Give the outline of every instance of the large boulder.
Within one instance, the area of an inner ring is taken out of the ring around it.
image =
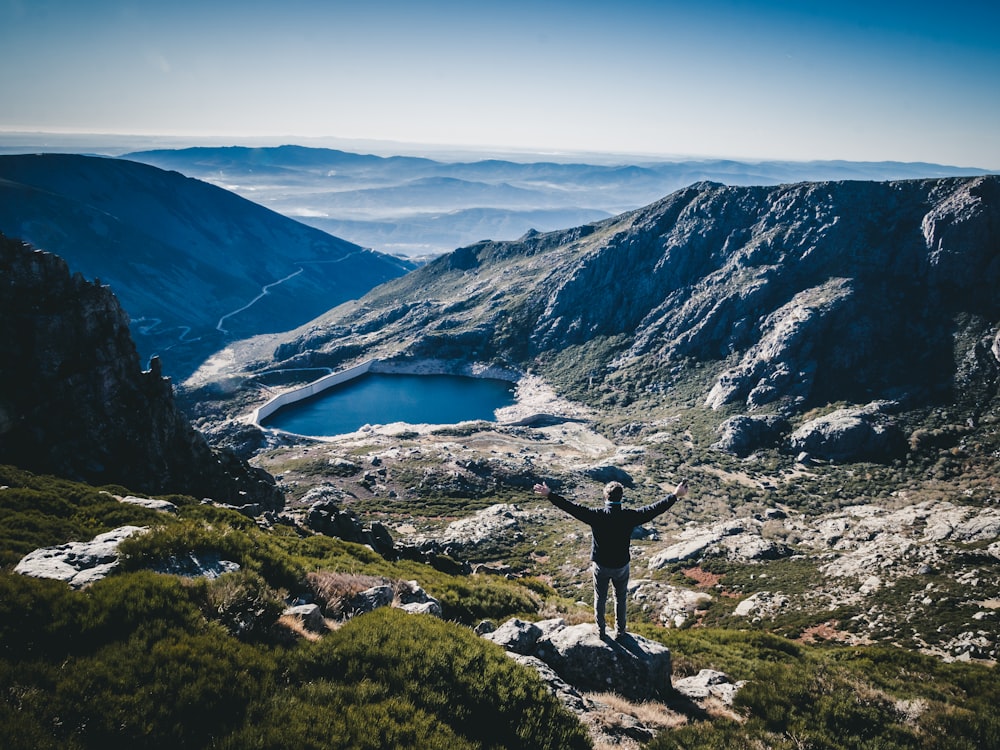
[[[517,620],[507,622],[497,630],[484,637],[516,653],[537,658],[544,662],[564,681],[580,691],[613,692],[633,700],[659,700],[667,698],[671,692],[671,654],[667,647],[639,636],[628,634],[619,639],[601,638],[594,624],[566,625],[561,619],[528,624]]]
[[[678,541],[652,555],[648,562],[649,570],[655,570],[673,563],[705,557],[723,557],[734,561],[747,562],[781,558],[790,555],[792,551],[784,544],[762,536],[763,520],[748,517],[720,521],[707,526],[694,526],[681,532]]]
[[[37,549],[24,556],[14,568],[14,572],[38,578],[50,578],[64,581],[74,588],[79,588],[105,577],[117,567],[119,562],[118,547],[121,541],[135,534],[144,532],[146,527],[124,526],[96,536],[93,540],[82,542],[72,542],[52,547]]]
[[[379,522],[364,526],[354,512],[342,510],[336,500],[320,499],[312,503],[307,513],[305,523],[308,528],[318,533],[339,538],[348,541],[367,545],[380,554],[386,556],[393,552],[394,542],[389,531]]]
[[[781,417],[770,415],[753,416],[737,415],[724,421],[718,428],[719,440],[711,447],[743,458],[758,449],[778,446],[782,436],[789,428],[787,421]]]
[[[899,428],[888,420],[883,411],[884,405],[874,404],[865,407],[841,409],[805,423],[791,434],[787,442],[788,451],[793,454],[804,453],[827,460],[847,462],[860,461],[884,461],[901,456],[905,453],[906,443]]]

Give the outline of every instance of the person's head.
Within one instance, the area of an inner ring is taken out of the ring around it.
[[[621,505],[624,491],[624,486],[619,482],[613,481],[606,484],[603,492],[606,504]]]

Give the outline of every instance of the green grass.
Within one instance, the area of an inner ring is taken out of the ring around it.
[[[1000,720],[994,708],[1000,698],[1000,682],[993,667],[971,664],[950,664],[899,648],[821,646],[806,646],[764,633],[704,629],[659,632],[675,654],[675,672],[693,673],[702,668],[722,669],[734,680],[747,680],[737,695],[734,707],[741,720],[694,721],[685,727],[659,735],[646,747],[655,750],[690,748],[820,748],[832,750],[883,749],[1000,748]]]
[[[429,748],[588,747],[584,729],[548,695],[534,673],[515,664],[468,628],[482,619],[565,617],[570,621],[589,620],[589,608],[576,605],[577,593],[591,594],[585,575],[586,535],[570,543],[565,524],[552,525],[511,554],[546,577],[509,580],[499,577],[450,575],[418,562],[386,559],[366,547],[323,536],[299,536],[286,526],[262,531],[252,519],[181,496],[176,517],[118,503],[111,494],[128,494],[124,488],[98,489],[6,468],[0,475],[0,548],[6,551],[0,581],[0,714],[6,748],[309,748],[425,747]],[[631,630],[670,646],[677,678],[711,667],[746,683],[736,697],[735,718],[691,712],[687,725],[660,733],[646,748],[868,748],[875,750],[1000,747],[1000,685],[995,668],[972,663],[948,663],[899,647],[808,645],[787,637],[838,613],[797,611],[751,628],[730,616],[738,599],[719,598],[702,613],[705,626],[665,630],[648,613],[632,612]],[[394,581],[415,580],[444,606],[444,621],[387,609],[360,616],[316,642],[290,638],[277,621],[286,596],[308,592],[308,572],[331,571]],[[121,571],[78,592],[59,582],[10,574],[15,560],[29,548],[91,537],[123,523],[150,526],[152,532],[127,540]],[[899,580],[871,596],[874,611],[899,609],[933,583],[933,600],[910,625],[930,644],[964,630],[966,592],[945,574]],[[809,559],[793,558],[756,565],[703,561],[728,590],[746,595],[762,588],[794,594],[808,593],[818,571]],[[215,554],[240,563],[240,571],[212,581],[155,574],[144,568],[190,552]],[[957,549],[955,565],[984,564],[982,544]],[[654,578],[688,586],[680,565],[658,571]],[[909,645],[905,630],[885,634]],[[726,503],[723,486],[709,490]]]

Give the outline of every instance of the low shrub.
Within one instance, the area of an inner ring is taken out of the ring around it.
[[[427,590],[441,602],[443,618],[470,625],[483,619],[504,620],[515,615],[533,615],[539,609],[539,601],[528,591],[522,587],[498,581],[455,578],[442,585],[429,586]]]
[[[392,697],[402,701],[401,708],[414,717],[432,717],[442,739],[461,738],[454,747],[531,748],[573,749],[589,747],[587,736],[580,724],[543,685],[535,672],[509,659],[501,649],[463,628],[429,617],[413,616],[385,607],[352,620],[347,625],[318,642],[296,650],[290,675],[300,686],[327,681],[346,686],[364,686],[369,697],[375,699],[373,712],[363,705],[351,705],[350,711],[369,715],[362,721],[369,726],[368,739],[347,737],[323,747],[384,747],[373,740],[393,731],[384,714],[385,701]],[[329,714],[336,714],[348,706],[328,705]],[[351,745],[351,739],[360,739],[361,745]]]
[[[266,636],[282,614],[285,606],[278,592],[271,588],[261,576],[251,571],[242,570],[225,573],[206,584],[206,597],[211,617],[218,619],[232,635],[242,639],[254,639]]]

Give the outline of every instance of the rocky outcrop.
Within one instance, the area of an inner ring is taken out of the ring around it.
[[[72,542],[52,547],[38,549],[24,556],[14,568],[14,572],[37,578],[49,578],[64,581],[74,588],[81,588],[105,577],[119,566],[118,547],[121,541],[135,534],[145,532],[145,527],[124,526],[99,535],[87,542]]]
[[[667,546],[647,559],[652,570],[682,562],[695,569],[702,561],[721,556],[756,569],[734,591],[728,590],[725,576],[709,591],[688,589],[636,577],[630,585],[630,595],[665,626],[683,626],[716,596],[738,596],[732,617],[767,626],[784,618],[829,617],[831,612],[851,613],[847,631],[836,635],[849,642],[917,640],[915,647],[948,659],[997,659],[1000,642],[997,626],[1000,603],[1000,575],[996,572],[1000,553],[1000,510],[991,502],[986,507],[943,500],[929,500],[890,507],[860,503],[815,516],[772,509],[762,515],[709,524],[690,524]],[[823,585],[803,588],[793,575],[786,591],[766,562],[778,555],[819,573]]]
[[[906,449],[906,442],[900,430],[886,417],[884,404],[874,404],[867,407],[842,409],[805,423],[788,437],[788,452],[795,454],[804,453],[823,459],[837,461],[881,461],[903,456]]]
[[[450,523],[441,532],[431,536],[416,537],[411,540],[412,544],[422,550],[451,556],[462,557],[468,550],[476,550],[481,557],[488,550],[508,549],[525,538],[521,523],[530,518],[530,514],[514,504],[502,503],[489,506],[466,517]]]
[[[663,626],[679,628],[695,617],[698,611],[707,607],[714,599],[711,595],[703,591],[698,591],[644,579],[634,579],[629,582],[629,595],[645,611],[652,610]]]
[[[513,618],[495,629],[483,628],[479,632],[485,638],[504,647],[511,658],[535,670],[549,689],[567,709],[578,716],[591,735],[595,745],[636,749],[654,737],[662,727],[651,724],[642,711],[629,711],[629,705],[661,704],[662,708],[675,707],[682,712],[691,704],[698,707],[696,713],[705,711],[700,706],[707,700],[716,700],[729,706],[742,683],[731,683],[724,673],[703,669],[699,674],[673,681],[670,651],[665,646],[631,633],[619,639],[601,638],[593,624],[567,625],[561,618],[534,622]]]
[[[765,521],[759,518],[741,518],[717,522],[706,526],[693,526],[681,532],[679,540],[651,556],[648,562],[649,569],[655,570],[674,563],[706,557],[718,557],[741,562],[761,561],[789,556],[793,553],[784,543],[761,536]]]
[[[336,537],[352,542],[366,545],[384,556],[392,555],[394,543],[391,535],[384,525],[376,522],[365,526],[354,512],[342,510],[337,501],[332,499],[317,499],[310,505],[305,520],[306,527],[314,532]],[[315,490],[309,494],[316,494]]]
[[[532,623],[514,618],[506,622],[495,631],[483,636],[509,651],[541,660],[565,681],[581,691],[610,691],[637,700],[663,699],[671,695],[671,660],[669,648],[644,638],[629,634],[619,640],[600,637],[594,624],[568,626],[560,619]]]
[[[112,574],[119,566],[119,545],[124,540],[147,531],[147,527],[123,526],[98,535],[90,541],[77,541],[35,550],[24,556],[15,567],[14,572],[37,578],[50,578],[67,582],[72,588],[81,588]],[[153,568],[156,572],[187,577],[216,578],[224,573],[240,570],[240,564],[225,559],[218,553],[210,551],[173,554]],[[121,503],[140,506],[168,514],[175,514],[179,511],[173,503],[158,499],[127,496],[118,499]]]
[[[0,235],[0,411],[0,462],[97,485],[115,484],[148,494],[180,493],[237,505],[255,502],[268,509],[280,508],[284,501],[272,477],[226,451],[213,451],[201,434],[194,430],[175,404],[170,380],[162,376],[157,359],[143,372],[129,332],[129,321],[110,289],[72,274],[62,259]]]
[[[777,446],[789,428],[787,420],[774,415],[736,415],[725,420],[718,428],[719,440],[711,447],[744,458],[759,449]]]

